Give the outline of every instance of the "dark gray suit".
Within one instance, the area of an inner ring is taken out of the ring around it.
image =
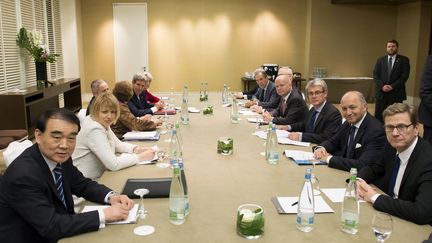
[[[308,110],[307,106],[304,100],[299,92],[293,88],[286,102],[286,108],[284,112],[282,109],[282,103],[285,98],[281,97],[278,107],[272,111],[273,123],[279,125],[288,125],[300,122],[307,116]]]
[[[100,224],[98,211],[75,214],[72,194],[97,203],[104,203],[105,196],[112,190],[83,176],[77,168],[73,166],[70,158],[62,164],[63,170],[63,187],[67,208],[63,205],[55,185],[52,173],[42,156],[37,143],[24,151],[6,170],[0,185],[0,242],[16,242],[20,243],[37,242],[56,242],[61,238],[91,231],[97,231]]]
[[[432,218],[432,146],[427,142],[420,138],[419,139],[411,155],[403,176],[398,195],[398,199],[394,199],[388,196],[382,195],[378,197],[372,206],[377,210],[385,212],[403,219],[408,220],[417,224],[432,224]],[[386,145],[383,160],[375,161],[368,166],[359,171],[358,176],[363,179],[368,183],[372,183],[381,178],[383,182],[383,191],[387,191],[389,182],[392,172],[393,164],[395,160],[396,150],[389,145]]]
[[[397,54],[393,66],[391,70],[390,78],[388,80],[388,55],[384,56],[378,59],[374,68],[373,75],[375,81],[376,87],[376,100],[375,117],[382,122],[382,113],[386,107],[392,104],[397,102],[401,102],[406,99],[406,95],[405,84],[409,76],[410,69],[410,65],[409,60],[407,57]],[[389,92],[383,92],[382,88],[385,84],[391,85],[393,89]]]
[[[302,132],[302,141],[314,143],[318,144],[328,139],[337,133],[342,124],[341,114],[338,109],[333,106],[328,100],[323,107],[316,120],[314,126],[314,132],[305,132],[308,123],[313,113],[314,108],[311,108],[306,118],[302,121],[297,123],[291,124],[291,131],[296,132]]]
[[[269,81],[268,85],[266,90],[259,88],[258,88],[257,92],[252,96],[259,100],[258,105],[265,109],[270,110],[276,109],[278,106],[280,101],[280,97],[277,93],[276,91],[275,84],[274,83]]]
[[[382,124],[368,113],[367,113],[356,134],[351,152],[348,156],[347,154],[348,140],[351,124],[344,122],[337,133],[332,137],[320,144],[319,145],[324,147],[333,156],[330,160],[329,167],[338,169],[348,171],[352,168],[360,169],[375,161],[381,160],[383,155],[384,145],[387,143],[384,130]]]
[[[424,126],[424,134],[423,138],[432,144],[432,55],[428,57],[426,63],[424,67],[423,74],[421,79],[420,90],[419,96],[421,100],[418,112],[419,114],[419,120]]]

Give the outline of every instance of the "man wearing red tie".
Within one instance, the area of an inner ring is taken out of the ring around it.
[[[384,155],[382,160],[373,162],[359,171],[358,176],[360,179],[357,183],[360,197],[366,201],[372,203],[374,208],[378,210],[418,224],[432,224],[432,197],[430,193],[432,190],[432,146],[427,142],[418,136],[419,130],[419,124],[416,116],[413,112],[411,107],[406,104],[396,103],[387,107],[383,113],[386,136],[389,143],[384,150]],[[378,182],[382,183],[381,189],[388,195],[380,194],[367,183],[375,183]]]
[[[376,84],[376,97],[375,117],[382,122],[382,113],[387,106],[397,102],[401,102],[406,99],[406,95],[405,84],[409,76],[410,68],[409,59],[406,57],[398,54],[398,42],[395,40],[391,40],[387,42],[386,50],[387,48],[387,55],[380,57],[377,61],[373,72],[373,76]]]

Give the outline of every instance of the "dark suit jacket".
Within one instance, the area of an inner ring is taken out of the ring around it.
[[[150,108],[152,108],[154,105],[147,102],[147,100],[145,92],[142,92],[139,96],[140,100],[134,93],[128,104],[128,106],[131,111],[136,117],[140,117],[145,115],[148,114],[153,114],[153,113]]]
[[[291,124],[291,131],[296,132],[302,132],[302,141],[314,143],[318,144],[328,139],[337,133],[342,124],[342,120],[341,115],[338,109],[332,105],[329,101],[327,101],[318,116],[315,123],[314,131],[313,133],[307,132],[309,133],[304,132],[309,120],[312,115],[314,109],[312,108],[310,109],[306,118],[302,121],[297,123]]]
[[[286,109],[284,113],[282,111],[281,102],[279,102],[278,108],[272,111],[273,123],[279,125],[288,125],[296,123],[302,121],[307,116],[308,110],[307,106],[305,102],[300,93],[296,90],[292,89],[291,93],[288,98],[286,102]],[[283,97],[280,97],[281,101],[283,100]]]
[[[94,96],[93,96],[90,101],[87,107],[86,111],[86,115],[87,117],[90,113],[90,108],[91,110],[94,103],[96,97]]]
[[[432,146],[421,138],[419,137],[418,141],[411,155],[403,176],[397,200],[388,196],[382,195],[378,197],[372,206],[377,210],[385,212],[403,219],[411,221],[418,224],[432,224],[432,218]],[[391,175],[396,152],[389,144],[385,148],[383,160],[375,161],[368,166],[359,171],[358,176],[367,182],[372,183],[382,177],[383,181],[383,190],[387,191],[389,182]]]
[[[264,93],[264,89],[258,88],[257,92],[253,96],[259,100],[258,105],[265,109],[270,109],[272,110],[277,108],[279,104],[280,100],[280,96],[277,94],[276,90],[275,85],[273,82],[269,81],[267,88]]]
[[[394,99],[401,100],[401,101],[406,99],[405,83],[409,77],[410,67],[409,60],[407,57],[397,54],[393,66],[390,76],[390,82],[387,82],[388,68],[388,56],[386,55],[378,59],[374,68],[373,75],[376,85],[376,99],[382,99],[386,95],[391,95]],[[393,90],[387,93],[382,92],[382,88],[386,83],[392,86]]]
[[[420,92],[419,94],[421,101],[418,112],[419,114],[419,121],[423,124],[427,126],[432,127],[432,55],[427,58],[427,59],[421,80],[420,88]]]
[[[382,124],[376,119],[368,113],[367,113],[355,136],[354,143],[355,148],[349,158],[345,157],[350,129],[350,125],[347,121],[341,126],[339,130],[334,136],[319,145],[322,146],[333,156],[330,160],[329,167],[338,169],[348,171],[352,168],[356,168],[359,170],[364,167],[373,162],[381,159],[383,155],[384,145],[387,143],[384,130]]]
[[[99,216],[97,211],[79,214],[74,214],[72,194],[97,203],[104,203],[104,197],[112,190],[83,176],[81,172],[73,166],[70,157],[63,165],[63,183],[65,198],[68,210],[63,204],[56,189],[52,173],[43,158],[37,143],[24,151],[6,170],[0,185],[0,242],[16,242],[20,243],[37,242],[56,242],[61,238],[86,232],[99,230]]]

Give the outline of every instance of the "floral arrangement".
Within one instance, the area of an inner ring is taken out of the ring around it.
[[[51,54],[47,52],[46,46],[42,44],[41,37],[41,33],[35,30],[30,32],[23,27],[22,27],[17,35],[16,43],[19,47],[28,51],[28,52],[35,61],[36,62],[47,62],[52,63],[56,61],[56,58],[60,56],[59,54]]]

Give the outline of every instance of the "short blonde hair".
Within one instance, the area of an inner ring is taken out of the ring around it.
[[[115,123],[119,117],[120,115],[120,110],[119,103],[115,96],[108,92],[101,94],[97,96],[93,105],[93,107],[90,114],[93,118],[97,116],[100,111],[104,109],[112,109],[116,111],[116,116],[113,123]]]

